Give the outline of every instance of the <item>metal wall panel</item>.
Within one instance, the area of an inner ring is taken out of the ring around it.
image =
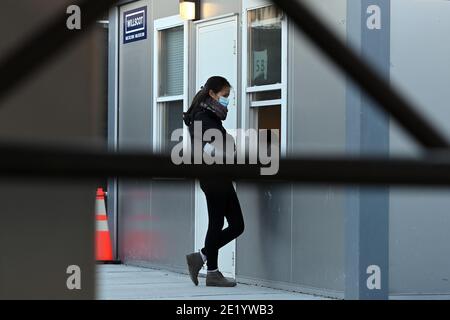
[[[391,78],[394,84],[400,87],[412,101],[416,101],[425,115],[450,138],[449,111],[450,92],[448,88],[450,81],[450,67],[449,63],[450,43],[446,40],[450,31],[450,2],[441,0],[437,1],[397,0],[391,2],[392,19],[391,34]],[[407,190],[395,188],[390,191],[390,292],[394,295],[425,294],[450,294],[450,244],[448,237],[450,226],[450,189],[433,190],[419,189]],[[414,156],[418,155],[419,148],[393,123],[390,130],[391,154]]]
[[[334,296],[339,296],[339,292],[343,291],[344,281],[344,224],[343,220],[344,210],[344,191],[334,187],[325,187],[319,189],[295,186],[293,190],[293,217],[292,228],[293,282],[306,287],[320,288]]]
[[[152,257],[151,262],[157,264],[166,266],[170,268],[186,271],[186,264],[185,255],[193,251],[194,243],[194,182],[189,180],[181,181],[170,180],[166,181],[153,181],[152,185],[151,206],[151,233],[155,238],[155,243],[151,246],[156,252]]]
[[[152,139],[152,132],[151,128],[152,118],[151,105],[152,107],[152,80],[152,70],[151,59],[152,55],[151,46],[153,35],[152,24],[147,25],[147,39],[124,44],[123,41],[123,14],[125,11],[147,5],[147,21],[151,23],[151,1],[138,1],[120,7],[119,14],[119,56],[118,101],[119,127],[118,132],[119,140],[118,145],[120,150],[141,147],[150,148]]]
[[[152,88],[151,44],[153,39],[151,20],[151,1],[137,1],[119,7],[119,20],[117,40],[119,44],[118,65],[118,149],[123,150],[137,148],[143,148],[148,150],[151,148],[152,134],[151,126],[152,120],[151,108],[152,104],[151,92]],[[146,241],[146,219],[150,214],[150,208],[151,182],[123,181],[119,179],[118,184],[118,246],[119,258],[124,261],[142,259],[147,256],[149,250]],[[123,12],[147,5],[147,39],[123,44]]]
[[[346,80],[301,33],[291,23],[289,43],[289,59],[290,63],[288,85],[289,150],[293,154],[312,153],[345,153],[346,125],[345,111],[346,105]],[[319,289],[333,296],[340,296],[344,288],[344,190],[336,187],[310,188],[293,186],[292,195],[292,276],[293,282],[304,287]],[[337,34],[345,39],[346,29],[346,1],[308,1],[312,8]]]
[[[107,116],[108,120],[107,128],[108,132],[108,149],[111,151],[116,151],[118,126],[117,125],[117,112],[118,94],[117,90],[118,68],[118,35],[117,31],[118,25],[118,7],[113,7],[109,9],[108,40],[108,112]],[[118,221],[117,198],[117,179],[111,176],[107,181],[107,187],[106,208],[108,216],[108,223],[113,243],[113,253],[114,259],[118,259],[118,250],[117,246],[118,242]]]
[[[150,236],[147,231],[150,229],[151,215],[150,206],[151,182],[125,181],[120,181],[118,191],[118,207],[119,217],[118,221],[119,229],[118,238],[119,258],[125,262],[136,260],[144,260],[149,259],[151,252],[151,245]]]
[[[239,183],[237,187],[237,192],[243,213],[245,226],[244,233],[237,239],[236,268],[236,276],[243,278],[256,278],[274,281],[291,282],[291,276],[291,215],[292,214],[290,184],[266,183],[253,184]]]
[[[201,3],[201,18],[204,19],[211,18],[217,16],[233,13],[237,13],[241,11],[242,4],[242,0],[202,0]]]
[[[152,3],[151,7],[153,14],[153,19],[156,20],[162,18],[179,14],[179,1],[156,0],[153,0]]]
[[[119,184],[119,226],[120,256],[125,263],[137,265],[162,266],[168,269],[180,271],[186,271],[185,255],[193,251],[194,243],[194,198],[192,181],[158,181],[154,180],[148,183],[127,181]]]
[[[345,298],[350,299],[384,299],[388,297],[388,246],[388,200],[389,192],[388,188],[352,187],[347,187],[345,223]],[[383,1],[356,1],[348,1],[347,9],[347,34],[349,38],[349,42],[364,59],[377,69],[380,75],[389,78],[390,28],[390,3]],[[389,122],[384,113],[356,86],[348,80],[347,90],[346,131],[346,140],[348,154],[363,155],[375,154],[387,156],[389,151]],[[367,271],[375,267],[380,269],[380,287],[376,288],[368,287],[367,282],[369,275]],[[367,22],[373,14],[372,10],[376,6],[383,18],[378,28],[372,28]]]

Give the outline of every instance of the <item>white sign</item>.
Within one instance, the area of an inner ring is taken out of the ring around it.
[[[253,72],[253,80],[260,79],[268,80],[267,79],[267,64],[268,60],[267,53],[267,49],[266,49],[262,51],[254,51],[253,54],[254,61]]]

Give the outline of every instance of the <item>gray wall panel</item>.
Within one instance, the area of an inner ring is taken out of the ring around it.
[[[244,185],[239,184],[239,194],[246,223],[246,230],[237,243],[237,275],[246,277],[287,282],[306,288],[318,288],[323,291],[343,291],[343,191],[335,188],[313,189],[300,188],[291,184],[258,186]],[[345,152],[345,79],[337,73],[335,68],[290,24],[288,52],[289,56],[288,87],[288,149],[291,154],[305,151],[324,152]],[[312,6],[341,36],[345,35],[346,1],[335,2],[315,1]]]
[[[289,149],[292,154],[309,152],[320,153],[345,153],[345,114],[346,98],[345,91],[346,85],[345,78],[337,70],[294,26],[290,23],[289,52],[289,75],[288,86]],[[344,191],[336,187],[313,188],[302,188],[294,185],[292,204],[293,209],[292,226],[293,259],[292,276],[294,282],[303,286],[320,288],[333,291],[343,291],[344,281]],[[322,17],[335,33],[345,39],[346,29],[346,1],[307,1],[314,11]]]
[[[120,251],[122,259],[131,264],[140,264],[144,263],[156,265],[163,265],[170,268],[185,269],[185,255],[193,250],[194,238],[193,181],[178,182],[172,181],[153,180],[152,182],[122,182],[119,189],[120,233]]]
[[[309,287],[322,288],[335,291],[343,291],[344,281],[344,234],[343,211],[343,191],[332,187],[318,189],[295,186],[293,190],[294,198],[292,203],[293,207],[292,243],[293,251],[293,281],[298,284]]]
[[[179,14],[179,1],[167,0],[154,0],[152,1],[152,5],[153,19],[155,20],[166,17]]]
[[[152,247],[153,243],[151,240],[152,235],[149,234],[151,219],[150,200],[151,182],[122,181],[119,183],[118,194],[119,230],[119,243],[118,247],[119,251],[119,258],[126,262],[136,260],[146,260],[150,258],[153,252]]]
[[[118,72],[118,146],[119,150],[135,148],[144,148],[148,150],[151,146],[151,131],[152,115],[151,110],[152,102],[152,84],[151,46],[153,37],[151,19],[151,1],[138,1],[119,7],[119,32],[118,39],[119,43]],[[144,260],[149,257],[151,252],[149,248],[149,236],[146,231],[149,223],[151,182],[118,181],[118,213],[119,217],[118,238],[118,244],[119,258],[124,261],[133,260]],[[147,5],[147,39],[125,44],[123,42],[123,12],[146,5]]]
[[[117,123],[117,114],[116,110],[118,94],[116,89],[117,87],[118,70],[117,66],[118,52],[118,37],[117,33],[118,21],[118,7],[112,7],[109,12],[108,37],[108,117],[108,149],[112,151],[116,149],[117,137],[117,132],[118,128]],[[118,256],[117,245],[117,235],[118,226],[117,219],[118,215],[117,204],[117,179],[112,177],[108,179],[107,186],[107,191],[106,206],[108,217],[108,222],[113,244],[113,255],[116,260]]]
[[[450,101],[450,92],[448,88],[450,81],[450,67],[448,58],[450,54],[450,44],[446,39],[450,31],[450,2],[443,1],[395,0],[391,4],[392,15],[391,44],[391,78],[407,95],[421,107],[421,111],[439,128],[449,136],[450,131],[448,101]],[[450,217],[448,209],[450,205],[450,194],[448,189],[436,190],[407,190],[392,189],[390,199],[390,290],[392,294],[450,293],[450,258],[450,243],[447,238],[450,227]],[[395,125],[391,125],[390,137],[391,141],[391,154],[418,155],[420,149]]]
[[[193,251],[194,241],[194,212],[193,181],[182,181],[178,182],[170,181],[153,181],[152,185],[151,204],[151,221],[150,225],[152,234],[155,234],[156,245],[152,246],[156,251],[152,258],[152,262],[158,264],[163,264],[169,267],[186,269],[186,264],[185,255]]]
[[[205,0],[201,2],[201,19],[205,19],[217,16],[234,12],[240,12],[241,8],[241,0]],[[152,3],[152,8],[155,20],[161,18],[179,14],[179,0],[153,0]]]
[[[290,22],[289,51],[289,78],[288,83],[289,87],[288,96],[289,106],[288,111],[290,138],[288,142],[289,148],[292,153],[305,152],[345,152],[345,107],[346,103],[345,96],[345,79],[327,59],[296,28],[294,24]],[[344,38],[346,27],[346,1],[307,1],[311,7],[329,26],[337,34]]]
[[[245,231],[237,240],[237,246],[236,270],[237,276],[287,282],[291,281],[291,194],[289,185],[279,184],[267,184],[259,183],[258,185],[243,183],[238,184],[237,191],[243,213],[245,225]]]
[[[388,188],[347,187],[345,226],[345,263],[345,298],[350,299],[384,299],[388,297],[388,206]],[[385,1],[352,1],[348,4],[347,29],[349,41],[363,58],[374,66],[382,76],[389,79],[390,27],[390,3]],[[347,150],[351,153],[367,155],[371,153],[388,155],[389,146],[389,127],[385,116],[360,89],[349,82],[347,89]],[[369,266],[377,266],[381,271],[380,288],[372,289],[366,286]],[[380,9],[382,22],[379,29],[368,28],[367,23],[373,4]]]
[[[241,11],[241,0],[202,0],[201,3],[201,11],[202,19],[205,19],[226,14],[232,13],[236,13]]]
[[[129,43],[123,44],[123,12],[129,10],[142,6],[147,5],[148,19],[149,23],[151,20],[151,1],[137,1],[119,8],[119,79],[118,83],[119,89],[119,99],[118,105],[119,123],[119,131],[118,129],[119,141],[118,145],[120,149],[140,147],[149,147],[151,144],[152,134],[151,130],[152,116],[151,110],[152,102],[152,64],[152,51],[151,51],[153,35],[152,26],[150,23],[147,27],[147,39]]]
[[[449,199],[450,192],[449,188],[442,190],[401,190],[391,189],[390,223],[390,294],[428,294],[450,293],[450,253],[449,232],[450,228]]]
[[[415,0],[399,0],[391,3],[392,16],[391,37],[391,79],[394,85],[398,88],[421,109],[420,112],[430,120],[450,139],[450,126],[448,122],[448,102],[450,98],[450,92],[447,87],[450,80],[450,66],[448,59],[450,52],[450,44],[444,40],[450,30],[450,21],[447,17],[450,13],[450,2],[443,0],[430,1],[426,2]],[[391,126],[391,153],[403,155],[418,155],[420,150],[415,142],[405,135],[402,130],[396,124]]]

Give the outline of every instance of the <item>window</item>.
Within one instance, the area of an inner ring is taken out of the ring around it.
[[[242,100],[244,104],[242,119],[245,127],[259,129],[273,129],[278,130],[277,137],[281,155],[285,155],[287,142],[286,134],[287,130],[287,53],[287,23],[282,11],[275,6],[270,1],[262,0],[244,0],[243,22],[246,27],[243,33],[243,74],[244,84]],[[274,143],[270,140],[270,134],[268,134],[268,143]]]
[[[168,96],[175,96],[183,94],[183,68],[184,64],[183,53],[183,27],[180,26],[160,31],[160,40],[161,48],[160,46],[159,85],[159,97]]]
[[[279,131],[274,131],[274,135],[277,136],[278,140],[277,142],[280,147],[281,143],[280,137],[281,125],[281,106],[279,105],[277,106],[273,106],[261,107],[257,108],[256,112],[257,116],[256,115],[257,122],[256,126],[260,129],[269,129],[267,130],[275,129]],[[268,131],[266,145],[268,146],[268,150],[271,150],[270,145],[272,144],[270,131]]]
[[[177,129],[183,129],[182,112],[186,110],[187,96],[187,72],[186,68],[187,58],[187,51],[185,48],[187,44],[187,23],[183,21],[177,16],[160,19],[155,21],[154,34],[154,101],[153,106],[154,110],[153,117],[153,151],[161,153],[170,153],[173,147],[178,141],[171,142],[171,134]]]
[[[281,53],[282,27],[281,22],[282,12],[276,6],[268,6],[248,11],[248,35],[249,45],[248,47],[249,61],[248,65],[249,69],[249,85],[254,86],[267,85],[272,84],[281,83]]]
[[[182,127],[181,117],[183,110],[183,105],[182,101],[173,101],[165,103],[164,107],[164,111],[162,114],[162,125],[161,130],[162,134],[161,139],[161,151],[169,153],[172,149],[178,142],[171,141],[171,135],[173,131]]]

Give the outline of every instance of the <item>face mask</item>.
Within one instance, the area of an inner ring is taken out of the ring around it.
[[[221,104],[225,107],[227,107],[229,104],[229,99],[222,96],[220,96],[218,102],[219,100],[220,105]]]

